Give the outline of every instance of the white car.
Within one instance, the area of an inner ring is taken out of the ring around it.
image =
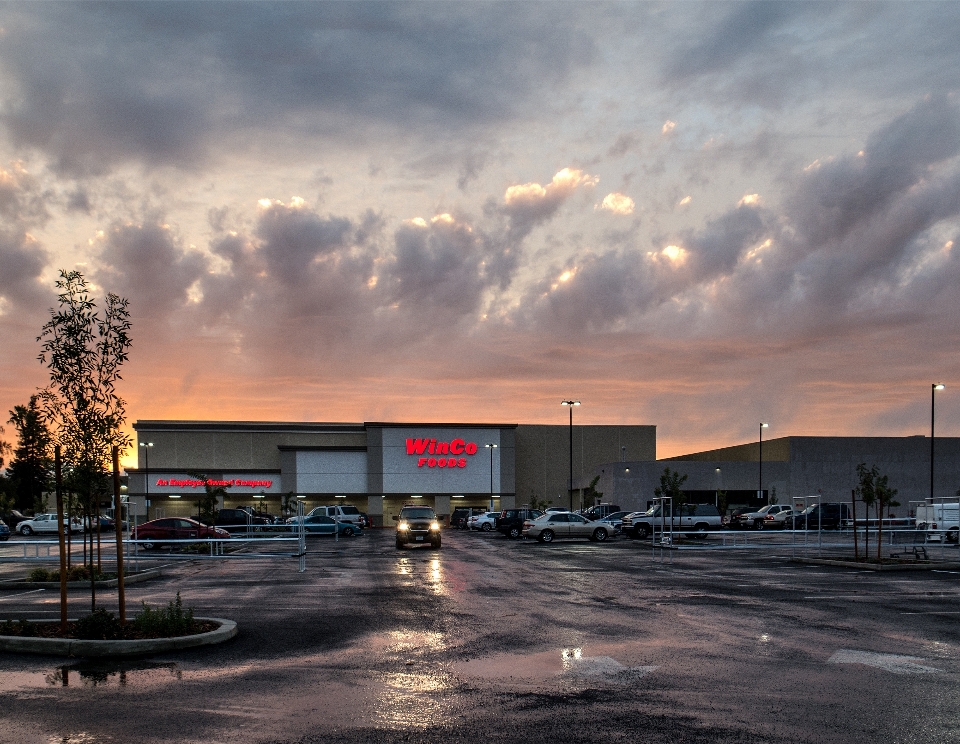
[[[469,523],[470,529],[488,532],[494,529],[496,525],[496,517],[499,516],[499,512],[485,512],[485,513],[471,517]]]
[[[18,524],[17,529],[20,535],[28,536],[37,533],[58,533],[58,523],[57,516],[54,512],[53,514],[40,514]],[[73,518],[69,523],[69,531],[72,533],[83,531],[83,524],[78,518]],[[64,524],[66,530],[67,528],[67,521],[65,517]]]

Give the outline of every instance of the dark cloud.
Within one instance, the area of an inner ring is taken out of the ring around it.
[[[146,2],[142,3],[54,4],[8,7],[0,63],[13,91],[0,118],[17,144],[43,149],[65,172],[96,173],[125,160],[192,167],[219,138],[231,132],[273,125],[349,138],[364,126],[420,128],[429,139],[517,115],[519,105],[592,58],[593,42],[579,30],[579,12],[512,4],[456,3],[417,4],[349,2],[301,3]]]
[[[41,284],[40,278],[51,258],[49,252],[32,236],[30,231],[43,227],[51,217],[48,208],[49,197],[36,179],[19,165],[15,163],[6,170],[0,169],[0,298],[19,310],[36,309],[50,297],[50,290]]]
[[[810,4],[802,2],[769,2],[765,0],[733,4],[732,9],[717,23],[716,27],[705,33],[693,44],[686,48],[678,50],[671,58],[666,69],[668,79],[676,80],[698,75],[708,74],[713,75],[726,71],[745,57],[752,57],[756,51],[764,46],[767,38],[798,14],[810,10]],[[824,6],[816,6],[816,12],[821,12]]]
[[[132,317],[160,323],[166,323],[175,312],[184,308],[191,299],[191,292],[207,270],[207,260],[197,251],[184,248],[181,239],[173,229],[157,220],[141,224],[115,225],[106,231],[94,279],[107,290],[129,298]]]

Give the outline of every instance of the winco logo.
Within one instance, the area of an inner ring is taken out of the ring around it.
[[[413,456],[419,456],[417,464],[419,468],[425,467],[432,468],[464,468],[467,464],[467,459],[461,455],[473,456],[478,452],[478,444],[457,438],[447,442],[439,442],[435,439],[418,439],[406,439],[406,454]]]

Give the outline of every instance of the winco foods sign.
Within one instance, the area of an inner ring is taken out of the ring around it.
[[[428,438],[406,438],[406,452],[408,456],[417,457],[417,468],[465,468],[470,460],[478,451],[478,445],[460,438],[456,438],[446,442]]]

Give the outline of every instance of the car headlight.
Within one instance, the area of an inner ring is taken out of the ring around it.
[[[431,530],[439,530],[440,526],[438,522],[431,522],[430,527]]]
[[[398,530],[405,531],[409,529],[409,524],[405,522],[400,522],[398,525]]]

